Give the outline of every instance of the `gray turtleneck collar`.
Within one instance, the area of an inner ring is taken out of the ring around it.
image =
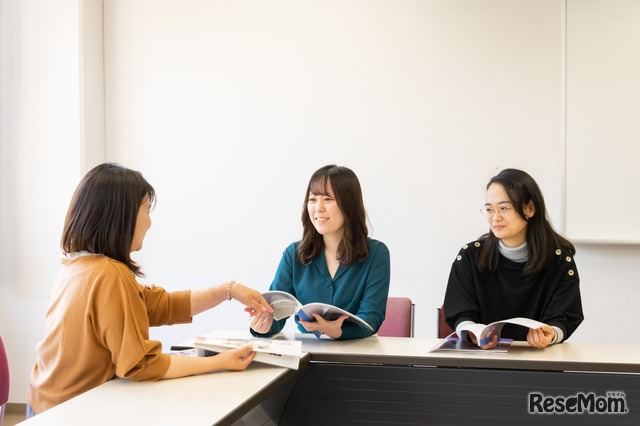
[[[506,246],[500,239],[499,244],[499,251],[504,257],[515,262],[522,263],[527,262],[528,258],[528,250],[526,241],[519,246],[513,248]]]

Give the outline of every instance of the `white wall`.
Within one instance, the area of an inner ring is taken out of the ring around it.
[[[57,266],[59,232],[70,195],[84,169],[102,157],[141,170],[158,191],[158,203],[144,249],[136,255],[150,281],[172,289],[203,286],[232,279],[267,290],[284,247],[300,237],[300,215],[306,182],[313,171],[329,162],[350,166],[360,177],[374,236],[389,245],[392,258],[392,295],[409,295],[416,304],[416,336],[435,336],[435,308],[441,303],[450,266],[459,246],[487,230],[479,211],[487,179],[502,167],[520,167],[530,172],[542,186],[554,223],[560,225],[563,212],[562,88],[564,12],[562,1],[323,1],[174,1],[112,0],[104,2],[104,123],[99,106],[86,107],[87,100],[101,97],[88,83],[99,81],[85,46],[97,37],[84,16],[97,2],[23,2],[14,0],[1,3],[1,30],[1,230],[0,331],[10,352],[12,379],[11,402],[24,402],[35,342],[41,338],[44,313]],[[640,341],[617,326],[635,319],[633,305],[639,293],[638,246],[578,246],[577,262],[581,276],[586,319],[572,341]],[[218,328],[245,328],[248,320],[234,301],[195,318],[193,324],[153,329],[153,336],[169,345]],[[104,125],[106,135],[94,128]]]
[[[421,1],[368,1],[166,2],[151,15],[152,1],[111,1],[105,9],[106,110],[108,155],[143,171],[160,193],[153,227],[140,258],[150,279],[171,288],[234,279],[267,290],[284,247],[301,236],[300,213],[306,184],[311,173],[328,162],[350,166],[361,178],[374,237],[388,243],[392,257],[392,294],[408,295],[416,302],[417,336],[433,336],[435,308],[441,303],[450,264],[460,246],[487,229],[479,212],[486,180],[500,167],[524,167],[540,180],[549,198],[553,217],[559,218],[561,181],[560,136],[561,9],[558,2],[463,2]],[[192,327],[204,331],[220,324],[245,325],[245,317],[212,313]]]
[[[59,241],[63,221],[71,194],[81,174],[79,89],[78,0],[40,1],[3,0],[0,4],[0,281],[0,331],[8,353],[11,375],[10,402],[25,402],[28,375],[34,362],[34,347],[42,336],[44,316],[52,283],[59,266]]]

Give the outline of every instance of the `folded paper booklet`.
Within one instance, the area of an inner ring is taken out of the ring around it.
[[[256,338],[258,339],[231,338],[204,336],[199,336],[194,341],[194,345],[199,351],[199,356],[208,356],[204,351],[209,351],[218,353],[252,344],[253,350],[257,353],[253,361],[297,370],[300,364],[300,360],[307,354],[302,351],[302,341],[279,340]]]
[[[547,324],[532,319],[519,317],[493,322],[487,325],[476,323],[469,324],[460,328],[460,332],[463,330],[474,334],[478,342],[480,342],[479,346],[482,346],[488,343],[490,336],[495,335],[499,336],[502,329],[505,324],[513,324],[533,329],[537,329]]]
[[[482,349],[473,343],[462,341],[464,340],[459,339],[455,332],[448,336],[431,349],[428,351],[431,352],[448,351],[471,352],[491,353],[500,352],[507,352],[511,346],[512,342],[512,339],[500,339],[496,347],[489,349]]]
[[[303,321],[315,321],[313,314],[318,314],[326,320],[334,320],[338,318],[342,315],[348,315],[346,321],[353,322],[372,331],[374,330],[367,322],[345,310],[329,304],[316,302],[303,305],[292,295],[286,292],[276,290],[272,290],[262,294],[266,301],[274,308],[274,319],[279,320],[295,314]],[[313,332],[319,338],[321,333]]]
[[[491,323],[487,325],[476,323],[468,324],[464,326],[460,327],[460,331],[466,331],[475,335],[481,346],[489,342],[491,336],[498,335],[499,339],[497,347],[489,349],[482,349],[477,345],[460,339],[455,332],[449,335],[428,352],[445,351],[467,351],[490,352],[507,352],[513,342],[512,339],[501,338],[500,333],[504,325],[509,324],[513,324],[533,329],[537,329],[547,324],[528,318],[517,317]]]

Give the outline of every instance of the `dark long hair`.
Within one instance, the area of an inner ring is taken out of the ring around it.
[[[526,239],[528,250],[528,260],[522,274],[529,276],[535,276],[541,272],[547,264],[552,253],[557,249],[562,248],[575,254],[575,247],[570,241],[554,231],[547,217],[546,205],[541,191],[534,179],[526,172],[516,169],[504,169],[490,180],[486,187],[487,189],[494,183],[503,186],[516,213],[527,222],[526,231]],[[497,269],[499,258],[499,241],[491,231],[480,238],[486,242],[481,247],[478,254],[478,267],[481,272],[493,272]],[[524,213],[524,207],[532,202],[536,212],[531,218],[527,219]]]
[[[303,236],[298,249],[298,260],[304,264],[308,264],[320,253],[324,246],[323,236],[317,232],[308,213],[307,206],[310,192],[317,195],[326,195],[329,182],[333,191],[333,195],[345,219],[345,226],[343,238],[338,248],[337,256],[342,264],[349,265],[365,259],[368,254],[367,238],[368,232],[366,221],[366,215],[360,183],[354,172],[348,168],[335,165],[328,165],[319,169],[312,175],[307,188],[302,211]]]
[[[95,167],[86,174],[79,184],[72,198],[66,217],[60,246],[65,254],[83,251],[104,255],[124,263],[136,276],[143,276],[139,266],[130,258],[130,251],[139,209],[146,196],[152,207],[155,201],[155,190],[143,177],[141,173],[114,163],[105,163]]]

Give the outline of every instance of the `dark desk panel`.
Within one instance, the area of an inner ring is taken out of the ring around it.
[[[625,374],[489,369],[396,366],[326,363],[312,363],[302,374],[294,389],[280,424],[284,426],[343,425],[351,424],[366,425],[551,425],[640,425],[640,375]],[[563,397],[593,393],[595,398],[606,397],[607,392],[623,392],[626,414],[529,414],[529,393],[536,392],[544,396]]]

